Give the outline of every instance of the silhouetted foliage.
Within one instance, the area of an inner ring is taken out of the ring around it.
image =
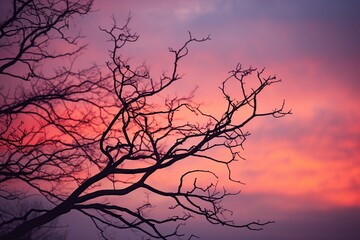
[[[121,28],[115,21],[111,28],[99,28],[111,41],[110,58],[105,68],[94,66],[78,71],[73,71],[73,64],[78,53],[85,49],[78,41],[79,36],[68,36],[69,21],[73,16],[86,14],[91,10],[92,1],[40,1],[32,0],[24,1],[14,0],[11,14],[1,22],[0,51],[9,53],[0,57],[0,74],[2,81],[0,116],[0,201],[11,204],[41,198],[44,203],[36,207],[31,205],[24,211],[10,212],[3,207],[0,222],[2,239],[21,239],[35,229],[50,225],[52,221],[71,211],[78,211],[90,218],[104,239],[108,239],[106,229],[134,229],[148,237],[164,239],[183,236],[178,227],[189,218],[199,216],[211,223],[238,228],[260,229],[270,222],[255,222],[239,224],[227,219],[228,211],[222,204],[223,199],[239,192],[229,192],[222,186],[216,168],[227,171],[228,181],[239,182],[231,174],[231,163],[241,158],[240,152],[249,133],[244,130],[245,126],[255,118],[265,116],[281,117],[291,112],[283,111],[284,103],[278,108],[264,113],[258,109],[258,98],[265,88],[279,81],[275,76],[263,77],[263,71],[237,65],[219,87],[225,101],[222,112],[214,116],[195,103],[193,93],[185,97],[159,97],[164,90],[182,79],[179,73],[180,62],[189,54],[188,47],[192,44],[207,41],[209,37],[198,39],[189,34],[189,39],[178,49],[169,49],[174,58],[172,70],[164,73],[157,79],[152,78],[147,65],[133,66],[120,54],[125,45],[138,41],[138,35],[133,33],[129,27],[129,20]],[[203,162],[202,166],[186,170],[180,175],[176,186],[171,189],[154,181],[160,176],[176,181],[166,170],[184,161]],[[169,215],[151,214],[152,204],[150,199],[165,199],[172,203],[169,210]],[[64,41],[70,50],[57,53],[50,48],[50,42]],[[144,192],[148,197],[137,202],[135,207],[123,200]],[[63,64],[51,72],[49,65],[53,59]],[[239,88],[236,97],[230,94],[229,85]],[[218,159],[213,153],[219,150],[228,152]],[[18,85],[5,84],[6,81],[18,81]]]

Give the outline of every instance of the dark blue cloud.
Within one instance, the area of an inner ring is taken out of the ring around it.
[[[233,240],[239,239],[254,240],[313,240],[356,240],[360,239],[360,207],[345,208],[345,207],[328,210],[296,210],[272,209],[273,214],[267,213],[267,218],[262,214],[260,221],[265,221],[269,219],[274,220],[276,223],[265,226],[263,231],[250,231],[247,229],[236,229],[220,227],[207,224],[193,227],[198,232],[198,236],[202,239],[210,239]],[[247,205],[239,205],[239,208],[247,208]],[[266,198],[269,196],[261,196],[260,197]],[[257,220],[255,217],[253,220]]]
[[[357,14],[360,8],[360,3],[357,1],[346,0],[348,1],[326,0],[311,0],[299,1],[277,0],[270,1],[262,0],[244,0],[242,1],[232,1],[233,7],[233,14],[238,16],[243,19],[250,18],[250,19],[257,18],[261,18],[274,19],[282,22],[285,21],[302,21],[306,20],[311,21],[352,21],[360,18],[358,14]]]

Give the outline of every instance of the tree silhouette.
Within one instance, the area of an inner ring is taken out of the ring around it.
[[[232,177],[231,164],[241,158],[240,152],[249,133],[243,129],[248,123],[258,117],[268,116],[281,117],[291,112],[284,111],[284,101],[279,108],[269,111],[260,111],[258,99],[265,88],[280,81],[274,76],[263,77],[263,70],[258,71],[254,68],[243,68],[239,63],[219,87],[225,102],[222,111],[215,115],[209,113],[194,101],[194,92],[184,97],[162,97],[162,93],[182,79],[179,71],[180,63],[188,54],[190,44],[206,42],[210,37],[198,39],[189,34],[189,39],[178,49],[168,49],[174,58],[172,70],[164,73],[157,79],[152,78],[146,64],[134,67],[120,54],[124,47],[138,40],[138,35],[133,33],[129,27],[130,18],[121,28],[115,21],[111,28],[99,28],[107,35],[112,46],[106,68],[94,66],[77,71],[73,69],[77,54],[86,47],[78,42],[79,36],[69,37],[67,29],[73,16],[88,14],[93,1],[23,1],[13,0],[12,14],[2,20],[0,41],[2,52],[10,52],[0,58],[2,81],[19,81],[15,88],[11,83],[3,86],[1,92],[0,123],[0,197],[8,208],[1,207],[0,226],[2,230],[0,239],[20,239],[33,230],[50,224],[61,216],[72,211],[78,211],[90,218],[104,239],[108,238],[106,229],[133,229],[148,237],[164,239],[183,236],[179,230],[182,223],[192,217],[202,217],[212,224],[220,224],[225,226],[258,230],[270,222],[254,222],[238,224],[228,219],[229,212],[223,204],[223,199],[239,192],[229,192],[222,185],[222,181],[240,182]],[[171,205],[165,214],[153,214],[151,210],[154,206],[151,199],[166,199]],[[183,162],[198,162],[203,164],[185,169],[176,180],[169,170],[175,168]],[[12,210],[19,202],[40,199],[44,204],[28,208],[25,212]],[[49,47],[51,43],[61,41],[70,46],[65,52],[56,53]],[[157,183],[158,176],[163,176],[172,181],[176,181],[176,185]],[[51,72],[48,68],[53,60],[63,64]],[[140,194],[146,194],[146,198],[136,201]],[[238,90],[235,97],[231,93],[235,86]],[[226,180],[218,175],[227,171]],[[213,153],[223,152],[221,158]]]

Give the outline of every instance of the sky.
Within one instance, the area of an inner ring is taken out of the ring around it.
[[[173,91],[180,95],[198,86],[196,98],[206,103],[208,107],[216,110],[218,87],[237,63],[258,68],[266,68],[266,74],[275,74],[284,81],[268,90],[265,101],[276,108],[285,98],[287,109],[292,109],[293,114],[281,119],[258,119],[247,128],[252,133],[246,142],[243,156],[247,159],[238,165],[234,173],[245,185],[241,186],[241,194],[227,203],[234,212],[234,218],[240,222],[256,220],[272,220],[276,223],[267,226],[260,232],[216,227],[197,220],[188,227],[186,231],[194,230],[202,239],[271,239],[275,240],[360,239],[360,113],[359,109],[360,71],[360,2],[349,0],[203,0],[173,1],[157,0],[117,1],[95,1],[95,11],[84,17],[74,19],[73,27],[87,37],[82,41],[89,43],[88,49],[78,60],[85,65],[92,61],[103,65],[107,59],[107,50],[110,46],[106,41],[106,36],[97,28],[110,26],[112,14],[119,23],[124,22],[130,12],[132,16],[130,27],[140,35],[139,41],[125,51],[134,64],[145,62],[155,76],[163,70],[170,69],[172,61],[167,47],[178,47],[188,39],[188,31],[200,38],[210,34],[212,40],[201,44],[195,44],[190,47],[190,53],[181,65],[180,71],[185,76]],[[85,219],[76,227],[71,227],[70,221],[77,213],[62,218],[64,222],[69,221],[69,239],[97,239],[95,230],[77,231],[88,227]],[[126,238],[137,239],[128,232]]]
[[[197,97],[207,103],[209,107],[217,105],[214,97],[218,92],[218,87],[237,63],[264,69],[270,75],[275,74],[284,81],[268,91],[266,101],[277,107],[285,98],[287,108],[292,110],[293,114],[281,119],[257,119],[248,129],[252,134],[245,144],[243,155],[246,159],[234,170],[235,175],[245,183],[238,198],[230,200],[228,204],[234,211],[234,218],[240,222],[252,220],[272,220],[276,222],[259,232],[215,227],[200,221],[187,227],[188,232],[192,229],[203,239],[336,239],[360,239],[360,125],[359,96],[360,84],[360,14],[360,3],[356,1],[314,0],[299,1],[269,0],[144,1],[108,1],[95,1],[96,12],[75,21],[76,28],[80,29],[89,45],[82,61],[95,61],[99,64],[106,61],[106,36],[98,31],[98,26],[105,27],[110,25],[112,15],[122,24],[130,12],[132,16],[130,27],[140,35],[139,41],[125,51],[134,63],[146,61],[155,75],[171,67],[171,57],[167,51],[168,47],[177,47],[187,40],[189,30],[196,37],[205,37],[210,33],[211,41],[191,46],[189,55],[182,64],[180,70],[184,77],[174,90],[178,95],[198,86]],[[77,235],[69,228],[69,238]]]

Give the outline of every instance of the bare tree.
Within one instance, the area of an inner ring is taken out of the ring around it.
[[[131,229],[152,238],[165,239],[184,236],[179,232],[179,226],[191,217],[202,217],[212,224],[257,230],[270,222],[254,222],[238,224],[228,219],[229,211],[223,205],[223,199],[239,192],[228,192],[221,183],[226,180],[239,183],[232,175],[231,164],[241,158],[240,152],[249,133],[243,129],[255,118],[266,116],[281,117],[291,112],[284,111],[284,101],[279,108],[268,111],[260,111],[258,100],[265,88],[280,81],[274,76],[263,77],[263,70],[258,71],[254,68],[243,68],[239,63],[219,87],[224,99],[223,110],[215,115],[207,112],[194,101],[194,93],[184,97],[158,97],[181,78],[179,69],[182,59],[188,55],[190,44],[208,41],[209,37],[198,39],[189,34],[189,39],[178,49],[169,49],[174,58],[172,70],[164,73],[157,79],[152,78],[146,64],[134,67],[120,53],[127,44],[138,41],[138,35],[133,33],[129,27],[129,20],[121,28],[115,21],[111,29],[99,28],[108,36],[112,46],[106,70],[95,66],[79,71],[73,71],[72,64],[48,76],[36,70],[47,63],[46,59],[73,56],[84,48],[75,41],[70,41],[63,31],[72,15],[87,14],[93,1],[47,1],[40,9],[35,1],[14,1],[12,15],[1,24],[1,32],[5,39],[1,47],[18,49],[16,56],[1,59],[1,74],[8,77],[24,80],[24,86],[13,91],[3,89],[0,110],[1,125],[0,130],[0,195],[3,201],[12,202],[35,197],[47,202],[46,207],[34,207],[21,214],[8,213],[1,216],[0,227],[5,230],[0,239],[18,239],[34,229],[45,225],[71,211],[78,211],[90,218],[104,239],[109,239],[107,228],[118,229]],[[168,170],[175,167],[185,161],[205,163],[194,168],[186,169],[180,174],[176,186],[170,189],[156,181],[159,175],[166,175]],[[52,54],[42,49],[41,44],[54,39],[53,31],[59,34],[59,38],[76,47],[74,51]],[[20,40],[32,29],[41,27],[33,19],[43,20],[41,13],[58,9],[48,15],[49,32],[44,33],[38,40],[30,35],[29,49],[21,47],[29,40]],[[162,198],[172,202],[168,213],[164,215],[150,213],[153,207],[151,199]],[[140,192],[148,195],[135,206],[124,201],[128,197],[137,196]],[[25,65],[27,74],[21,75],[10,71],[15,64]],[[229,86],[238,88],[236,96],[232,95]],[[216,157],[216,151],[227,151],[221,158]],[[222,179],[218,174],[227,171],[227,179]],[[57,15],[64,17],[56,23]],[[192,116],[184,120],[183,115]],[[25,23],[30,25],[23,30]]]
[[[47,61],[73,55],[84,49],[86,45],[80,45],[78,42],[80,35],[69,35],[68,32],[70,19],[77,15],[84,15],[89,12],[94,0],[84,0],[76,1],[68,0],[64,1],[54,0],[16,0],[8,1],[3,1],[4,6],[8,5],[12,9],[6,17],[1,21],[0,32],[0,45],[1,49],[0,66],[0,74],[23,80],[30,80],[34,78],[44,78],[44,72],[40,67],[43,62],[50,63]],[[51,45],[57,44],[65,44],[67,51],[55,52]],[[51,78],[56,78],[61,72]]]

